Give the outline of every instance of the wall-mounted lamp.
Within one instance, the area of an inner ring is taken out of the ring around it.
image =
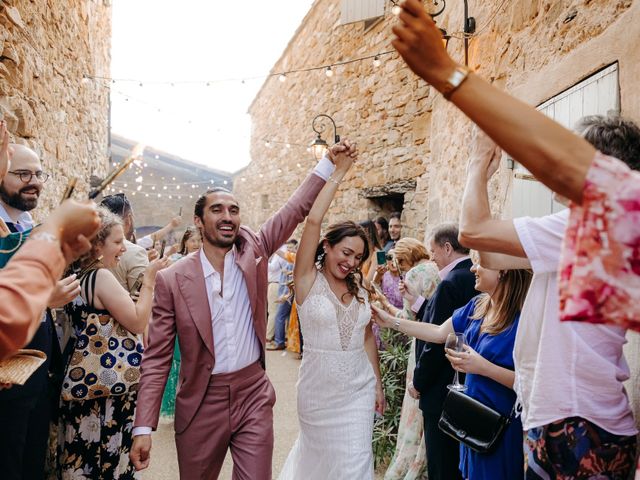
[[[337,133],[337,130],[335,122],[329,115],[323,114],[319,114],[312,120],[312,128],[317,135],[313,142],[309,146],[311,149],[316,160],[320,160],[324,156],[329,146],[325,140],[323,139],[321,135],[325,128],[324,124],[317,124],[320,118],[326,118],[332,122],[334,133],[334,143],[340,143],[340,137]]]

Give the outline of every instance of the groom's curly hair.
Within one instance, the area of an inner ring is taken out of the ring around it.
[[[364,244],[363,254],[359,265],[351,272],[347,276],[345,280],[347,285],[348,293],[355,297],[359,303],[364,303],[364,299],[358,294],[361,287],[370,295],[369,291],[363,284],[363,275],[361,271],[360,266],[365,263],[370,255],[370,251],[368,237],[364,229],[359,225],[352,221],[345,221],[330,225],[321,240],[316,250],[316,264],[319,269],[323,269],[326,254],[324,248],[325,242],[332,247],[341,242],[344,238],[351,237],[357,237],[361,238]]]

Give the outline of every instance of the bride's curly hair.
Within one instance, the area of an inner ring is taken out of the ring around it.
[[[362,288],[370,295],[370,291],[363,285],[363,275],[361,271],[360,266],[364,264],[370,254],[369,243],[367,235],[364,229],[359,225],[352,221],[345,221],[330,225],[321,239],[316,250],[316,265],[319,270],[323,270],[326,254],[324,248],[325,241],[331,248],[341,242],[344,238],[351,237],[358,237],[362,239],[364,246],[363,254],[359,264],[354,270],[349,273],[345,279],[349,294],[356,298],[359,303],[364,303],[364,299],[359,294],[359,289]]]

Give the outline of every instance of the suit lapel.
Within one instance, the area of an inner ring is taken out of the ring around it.
[[[208,350],[214,357],[213,344],[213,332],[210,306],[201,262],[199,253],[197,253],[181,261],[186,262],[182,273],[178,274],[177,279],[180,291],[184,299],[188,309],[199,333]]]

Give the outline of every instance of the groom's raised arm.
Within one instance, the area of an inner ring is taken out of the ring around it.
[[[282,207],[262,225],[258,233],[268,258],[283,244],[287,241],[296,228],[307,216],[317,196],[329,177],[336,168],[326,154]]]

